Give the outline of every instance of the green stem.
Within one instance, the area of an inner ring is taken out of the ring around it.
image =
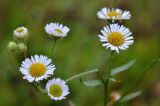
[[[58,38],[54,38],[53,42],[52,43],[51,51],[50,52],[50,53],[51,58],[54,51],[57,39]]]
[[[111,72],[112,66],[111,68],[112,64],[112,51],[110,51],[109,64],[108,72],[106,76],[106,80],[104,84],[104,106],[106,106],[108,102],[108,90],[109,86],[108,88],[109,83],[109,79]]]
[[[43,90],[38,83],[34,82],[33,84],[34,88],[42,94],[47,94],[47,92],[44,88]]]
[[[104,85],[104,106],[106,106],[108,101],[108,80]]]
[[[151,63],[149,63],[139,75],[135,80],[133,84],[128,88],[124,94],[122,94],[121,98],[118,100],[116,104],[119,103],[120,100],[128,93],[133,89],[131,88],[134,88],[137,84],[138,82],[139,84],[140,80],[149,69],[158,62],[159,62],[159,59],[153,59]]]
[[[27,56],[27,48],[26,51],[22,54],[24,54],[24,58],[28,57]],[[24,45],[28,46],[27,45],[27,43],[25,38],[23,41]]]
[[[75,79],[88,74],[98,72],[98,69],[93,69],[93,70],[82,73],[75,75],[67,79],[66,78],[66,82],[68,82]]]
[[[112,8],[116,8],[117,4],[117,0],[113,0],[112,4]]]

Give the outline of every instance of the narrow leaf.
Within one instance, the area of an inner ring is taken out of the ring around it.
[[[116,83],[119,83],[120,81],[114,78],[115,77],[110,77],[109,80]]]
[[[75,75],[70,77],[71,78],[66,79],[66,82],[68,82],[77,78],[90,74],[98,72],[98,69],[94,69],[92,70],[78,74]]]
[[[102,80],[92,80],[86,81],[82,81],[82,79],[80,79],[80,82],[84,84],[85,86],[94,87],[104,84],[100,81]]]
[[[139,96],[142,92],[140,91],[136,92],[134,92],[126,95],[119,101],[121,102],[126,102],[135,98]]]
[[[69,106],[77,106],[70,100],[68,100]]]
[[[130,61],[124,65],[121,66],[111,70],[111,76],[113,76],[128,69],[129,68],[136,62],[135,58],[134,60]]]

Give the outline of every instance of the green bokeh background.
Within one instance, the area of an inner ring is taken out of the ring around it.
[[[103,100],[103,86],[92,88],[87,87],[81,84],[78,79],[68,83],[71,92],[69,96],[67,96],[67,100],[55,102],[48,97],[37,92],[32,85],[25,80],[23,80],[19,68],[21,60],[16,60],[20,55],[17,56],[7,51],[7,47],[8,42],[13,40],[13,30],[20,26],[24,26],[28,28],[29,32],[28,46],[29,56],[35,54],[42,54],[49,55],[52,42],[47,36],[44,29],[45,25],[50,22],[58,22],[68,26],[71,29],[68,36],[62,40],[58,41],[52,58],[57,69],[55,73],[55,77],[59,77],[65,79],[71,76],[92,69],[99,68],[102,74],[107,66],[106,59],[107,55],[107,51],[102,45],[97,35],[100,34],[100,30],[109,23],[107,21],[98,19],[96,15],[97,11],[106,6],[111,8],[112,0],[0,0],[0,106],[69,106],[68,100],[73,102],[77,106],[102,106]],[[119,66],[131,60],[136,58],[137,60],[136,64],[127,71],[120,74],[117,77],[121,82],[117,84],[112,83],[110,91],[116,91],[121,92],[133,83],[134,80],[147,64],[149,64],[154,58],[158,58],[160,55],[160,16],[159,12],[160,8],[159,4],[159,0],[118,0],[117,7],[127,10],[130,10],[132,14],[132,19],[124,22],[125,26],[129,27],[132,32],[135,39],[135,44],[127,50],[114,55],[113,62],[113,67]],[[133,91],[139,90],[143,91],[142,95],[126,104],[121,105],[124,106],[160,106],[160,68],[158,64],[153,67],[142,77],[140,82],[135,87]],[[96,79],[97,75],[91,75],[83,77],[84,80],[92,79]]]

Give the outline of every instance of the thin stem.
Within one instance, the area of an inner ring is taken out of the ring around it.
[[[112,51],[110,51],[109,61],[109,65],[108,72],[106,76],[106,80],[104,84],[104,106],[106,106],[108,102],[108,90],[109,86],[108,88],[109,83],[109,79],[111,72],[111,70],[112,66],[111,68],[112,64]]]
[[[54,51],[57,39],[58,38],[54,38],[53,42],[52,43],[51,51],[50,52],[50,53],[51,58]]]
[[[68,82],[75,79],[88,74],[98,72],[98,69],[93,69],[93,70],[82,73],[75,75],[67,79],[66,78],[66,82]]]
[[[112,8],[116,8],[117,2],[117,0],[113,0],[112,4]]]
[[[42,94],[47,94],[47,92],[44,88],[43,90],[38,83],[34,82],[33,84],[34,88]]]
[[[26,51],[25,50],[23,54],[25,59],[27,56],[27,48]],[[25,38],[23,41],[24,45],[28,46],[27,45],[26,39]]]
[[[97,74],[99,78],[104,85],[105,81],[102,77],[98,71]]]
[[[108,105],[107,104],[108,98],[108,80],[107,83],[104,84],[104,106]]]
[[[134,88],[137,84],[138,82],[139,84],[140,80],[149,69],[158,62],[160,61],[157,59],[153,59],[155,60],[151,60],[153,61],[147,65],[144,69],[135,80],[133,84],[128,88],[124,94],[123,93],[121,97],[117,102],[117,103],[128,93],[133,89],[131,88]]]
[[[110,51],[109,54],[109,67],[107,67],[108,73],[106,75],[106,82],[109,78],[111,73],[112,67],[112,53],[114,52]]]

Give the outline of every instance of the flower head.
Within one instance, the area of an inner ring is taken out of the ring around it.
[[[20,40],[25,39],[28,37],[28,29],[24,27],[20,27],[15,30],[14,31],[14,36],[15,38]]]
[[[27,51],[27,47],[24,43],[20,43],[17,45],[18,47],[19,52],[26,52]]]
[[[12,42],[9,42],[7,46],[9,51],[15,52],[16,50],[17,52],[17,44],[15,42],[11,41]]]
[[[129,45],[133,44],[134,40],[133,41],[133,36],[131,36],[132,32],[131,34],[130,30],[122,25],[114,24],[110,24],[110,25],[103,28],[103,30],[101,30],[102,35],[97,35],[100,37],[100,41],[105,43],[102,45],[108,49],[109,47],[111,50],[115,50],[118,54],[119,52],[119,50],[123,50],[128,48],[129,46]]]
[[[66,26],[61,25],[63,24],[55,23],[50,23],[46,25],[45,28],[46,32],[50,35],[52,35],[56,37],[66,37],[68,32],[69,32],[70,29]]]
[[[31,56],[31,58],[26,58],[22,63],[20,69],[21,73],[24,75],[23,79],[27,79],[30,82],[36,81],[37,82],[41,80],[46,79],[52,75],[56,68],[55,69],[55,65],[53,65],[51,59],[48,59],[48,57],[42,55],[38,56],[39,55],[33,55],[35,56]]]
[[[65,95],[66,97],[69,93],[69,89],[68,86],[67,86],[65,81],[61,80],[60,78],[56,78],[56,79],[49,80],[46,85],[46,89],[48,93],[48,94],[51,98],[52,99],[58,101],[56,100],[60,100],[65,99]]]
[[[97,12],[97,14],[98,18],[102,19],[106,19],[111,20],[114,22],[116,20],[127,20],[131,18],[131,15],[129,11],[124,11],[120,9],[116,9],[112,8],[113,9],[106,8],[102,8],[101,10]]]

